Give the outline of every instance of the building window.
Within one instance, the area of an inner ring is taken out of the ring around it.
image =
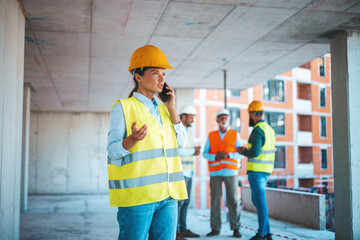
[[[320,119],[321,136],[322,137],[326,138],[326,117],[322,116]]]
[[[326,103],[325,102],[326,95],[325,88],[321,87],[320,90],[320,107],[325,107]]]
[[[227,90],[227,96],[230,97],[235,97],[239,98],[241,95],[241,91],[239,90]]]
[[[323,169],[327,169],[327,150],[325,149],[321,149],[321,168]]]
[[[263,84],[263,96],[264,100],[273,101],[284,101],[284,82],[283,80],[275,79],[274,80],[270,80]]]
[[[279,179],[268,180],[266,184],[267,187],[276,188],[286,188],[286,179],[281,179],[277,178]]]
[[[284,113],[266,112],[264,114],[264,118],[270,126],[274,129],[276,134],[279,135],[285,135],[285,126]]]
[[[240,133],[241,131],[241,126],[240,113],[240,109],[236,108],[229,108],[230,116],[230,128]]]
[[[275,159],[274,168],[281,169],[285,169],[286,167],[285,150],[285,146],[276,146]]]
[[[312,179],[299,179],[299,187],[302,188],[309,188],[306,190],[310,190],[310,188],[312,188],[314,184],[314,180]]]
[[[324,57],[321,57],[319,60],[319,76],[324,77],[325,77],[325,61]]]

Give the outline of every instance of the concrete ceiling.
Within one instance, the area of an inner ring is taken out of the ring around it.
[[[223,69],[227,69],[228,87],[235,89],[244,89],[270,79],[279,74],[319,56],[330,52],[328,36],[341,29],[360,29],[360,0],[193,0],[159,1],[117,0],[22,0],[27,16],[25,46],[25,82],[30,82],[35,90],[32,94],[31,109],[41,111],[108,111],[115,99],[126,97],[134,85],[127,70],[130,57],[134,50],[146,44],[154,44],[162,50],[175,70],[167,70],[167,81],[175,88],[223,88]]]

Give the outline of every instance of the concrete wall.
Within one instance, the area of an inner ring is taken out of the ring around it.
[[[0,0],[0,204],[1,208],[0,221],[0,239],[4,240],[9,239],[19,239],[20,205],[21,149],[22,143],[21,139],[22,133],[22,114],[23,82],[24,56],[24,30],[25,24],[23,15],[16,0]]]
[[[325,197],[324,195],[309,193],[286,190],[270,188],[266,188],[266,199],[270,217],[279,220],[301,225],[315,229],[325,230],[326,225],[325,210]],[[242,202],[245,210],[256,212],[256,209],[251,200],[251,192],[250,187],[244,186],[242,189]]]
[[[108,192],[107,169],[107,154],[106,150],[109,119],[109,113],[67,113],[45,112],[31,112],[30,135],[29,174],[29,194],[96,194]]]

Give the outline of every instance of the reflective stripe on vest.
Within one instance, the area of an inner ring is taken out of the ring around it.
[[[174,182],[184,180],[184,178],[182,172],[178,172],[176,173],[172,173],[168,175],[167,173],[164,173],[152,175],[136,178],[131,179],[113,180],[109,180],[109,188],[112,189],[119,189],[132,188],[144,186],[154,184],[165,182]]]
[[[275,159],[275,133],[273,129],[272,129],[270,125],[263,121],[258,123],[254,126],[254,130],[257,126],[258,127],[264,132],[265,136],[265,142],[261,149],[259,156],[253,158],[249,158],[247,164],[247,170],[251,171],[271,173],[273,170],[274,163]],[[249,149],[253,145],[249,142],[248,143]]]
[[[260,154],[271,154],[277,152],[274,150],[270,150],[266,151],[260,151]]]
[[[146,137],[142,140],[137,142],[130,150],[128,155],[122,158],[116,159],[108,159],[108,168],[109,190],[110,205],[120,207],[135,206],[160,201],[170,196],[177,200],[187,199],[187,192],[183,175],[178,149],[176,134],[167,109],[164,105],[158,105],[162,126],[149,111],[144,104],[134,97],[129,98],[116,101],[121,102],[125,119],[126,132],[128,137],[132,133],[131,126],[133,122],[137,122],[137,128],[140,129],[145,123],[148,127]]]
[[[209,162],[209,166],[212,167],[212,166],[216,166],[220,165],[220,161],[213,163]]]
[[[210,167],[215,166],[219,166],[221,164],[229,164],[233,165],[237,167],[237,163],[229,161],[224,160],[220,160],[215,162],[210,162],[209,165]]]
[[[165,157],[165,154],[164,149],[160,148],[158,149],[147,150],[145,151],[132,153],[122,158],[117,159],[113,160],[108,157],[108,164],[112,164],[118,166],[123,166],[130,163],[137,161],[141,161],[149,159],[164,157]],[[174,157],[179,156],[179,152],[177,147],[172,149],[166,149],[166,157],[171,158],[169,157]]]
[[[182,161],[183,166],[186,165],[193,165],[193,161]]]
[[[263,160],[250,158],[249,160],[248,158],[248,162],[256,163],[269,164],[274,164],[274,161]]]
[[[218,152],[235,153],[236,151],[235,147],[237,138],[237,132],[231,129],[228,129],[222,141],[220,136],[219,131],[214,131],[209,134],[210,149],[209,153],[212,154],[217,154]],[[220,170],[225,169],[233,170],[236,175],[238,171],[238,160],[228,158],[226,159],[212,161],[208,161],[209,171],[210,173],[218,171],[222,171]]]

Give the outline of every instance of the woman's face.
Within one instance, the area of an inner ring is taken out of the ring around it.
[[[165,83],[165,69],[161,68],[152,68],[145,71],[144,76],[140,76],[139,81],[138,79],[139,87],[144,89],[146,91],[154,93],[160,93],[162,90]]]

